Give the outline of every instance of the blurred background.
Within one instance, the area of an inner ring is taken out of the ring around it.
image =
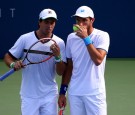
[[[38,29],[38,22],[39,14],[43,9],[48,8],[55,10],[58,16],[58,20],[55,29],[53,33],[60,37],[66,42],[68,34],[72,32],[72,26],[75,22],[74,18],[70,18],[80,6],[85,5],[90,7],[94,10],[95,18],[94,27],[108,32],[110,36],[110,46],[107,59],[105,76],[106,82],[107,93],[108,115],[135,115],[135,104],[134,106],[135,101],[134,96],[135,98],[135,90],[134,92],[135,84],[135,70],[134,72],[135,64],[135,39],[134,35],[135,19],[135,9],[133,0],[40,0],[24,0],[20,1],[16,0],[1,0],[0,3],[0,64],[0,76],[9,70],[3,61],[4,54],[13,46],[15,42],[22,34],[33,31]],[[0,115],[21,115],[20,108],[20,100],[19,93],[21,81],[21,71],[18,71],[8,78],[2,82],[0,82]],[[70,115],[69,110],[69,106],[68,104],[64,115]],[[56,79],[59,86],[60,86],[61,78],[59,75]]]
[[[37,29],[38,27],[38,19],[40,11],[46,8],[50,8],[55,10],[58,16],[58,19],[54,33],[55,34],[62,38],[66,43],[67,36],[71,31],[72,33],[72,26],[75,22],[74,18],[70,18],[75,12],[77,8],[83,5],[86,5],[92,8],[94,12],[95,16],[95,18],[94,27],[108,32],[110,36],[111,41],[110,48],[108,55],[108,57],[113,58],[131,58],[135,57],[135,47],[134,42],[135,44],[134,32],[135,20],[135,16],[134,11],[135,13],[134,1],[132,0],[78,0],[40,0],[42,1],[36,0],[24,0],[20,1],[16,0],[1,0],[0,3],[0,41],[1,39],[0,46],[0,58],[3,58],[4,54],[8,51],[21,34],[23,34]]]

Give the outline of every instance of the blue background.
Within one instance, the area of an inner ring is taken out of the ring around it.
[[[9,48],[11,48],[20,35],[34,30],[38,29],[38,19],[40,11],[46,8],[50,8],[55,10],[58,16],[58,20],[55,28],[54,33],[55,34],[62,38],[66,43],[67,36],[71,31],[72,33],[72,26],[75,22],[74,18],[71,18],[71,15],[73,15],[78,7],[85,5],[89,6],[93,9],[95,16],[95,18],[94,27],[108,32],[110,36],[110,48],[108,53],[108,57],[113,58],[134,58],[135,56],[135,39],[134,35],[135,31],[134,26],[135,28],[135,14],[134,1],[132,0],[64,0],[21,0],[23,1],[15,0],[4,0],[0,1],[0,41],[1,39],[0,46],[0,58],[3,58],[4,54],[8,51]]]

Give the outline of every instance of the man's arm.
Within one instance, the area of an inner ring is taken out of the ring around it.
[[[54,55],[56,64],[56,70],[57,74],[61,76],[62,75],[63,75],[65,69],[65,65],[64,61],[63,61],[61,56],[62,56],[60,52],[61,49],[60,48],[57,43],[53,43],[55,44],[52,44],[50,48],[52,51]],[[65,46],[64,45],[64,47],[65,47]],[[65,54],[65,51],[64,52]]]
[[[82,27],[78,27],[81,28],[77,31],[76,35],[77,35],[82,39],[83,39],[84,42],[88,50],[89,54],[91,58],[95,64],[96,66],[97,64],[97,66],[101,64],[107,52],[105,50],[101,49],[94,48],[96,47],[94,46],[92,41],[90,37],[88,35],[87,29]]]
[[[61,76],[62,75],[63,75],[65,68],[66,64],[62,61],[58,62],[56,64],[56,70],[57,74]]]
[[[72,73],[73,65],[72,59],[71,58],[69,59],[68,57],[67,61],[67,65],[64,73],[62,77],[62,81],[61,84],[63,84],[68,85],[70,81]]]
[[[17,60],[17,58],[16,58],[11,55],[9,54],[11,53],[6,53],[4,57],[4,61],[8,67],[13,68],[17,71],[18,70],[19,70],[24,67],[21,60]]]
[[[4,61],[9,68],[11,66],[9,65],[13,62],[15,62],[15,59],[13,57],[8,54],[10,53],[6,53],[4,57]]]
[[[96,49],[93,44],[89,44],[88,46],[87,44],[87,47],[89,54],[91,58],[95,64],[96,66],[97,64],[97,66],[101,64],[106,54],[106,51],[102,49]]]
[[[68,86],[69,83],[71,78],[73,68],[73,64],[72,59],[67,59],[67,63],[66,68],[62,77],[61,86],[60,90],[58,103],[60,108],[63,106],[65,107],[66,105],[66,95],[65,97]]]

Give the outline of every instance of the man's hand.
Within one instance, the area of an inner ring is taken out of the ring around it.
[[[13,68],[17,71],[18,70],[19,70],[24,67],[23,62],[22,64],[22,60],[18,60],[20,61],[16,61]]]
[[[88,35],[87,28],[84,26],[74,25],[77,26],[78,30],[76,31],[76,35],[80,37],[81,38],[86,38]]]
[[[59,95],[58,103],[59,107],[60,108],[64,106],[65,107],[67,103],[66,102],[66,96],[61,94],[62,95]]]
[[[59,46],[55,43],[53,44],[52,44],[50,48],[52,51],[55,57],[61,56],[60,55],[60,50]]]

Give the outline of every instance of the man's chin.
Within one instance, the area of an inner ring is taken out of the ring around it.
[[[47,30],[47,33],[52,33],[52,30]]]

